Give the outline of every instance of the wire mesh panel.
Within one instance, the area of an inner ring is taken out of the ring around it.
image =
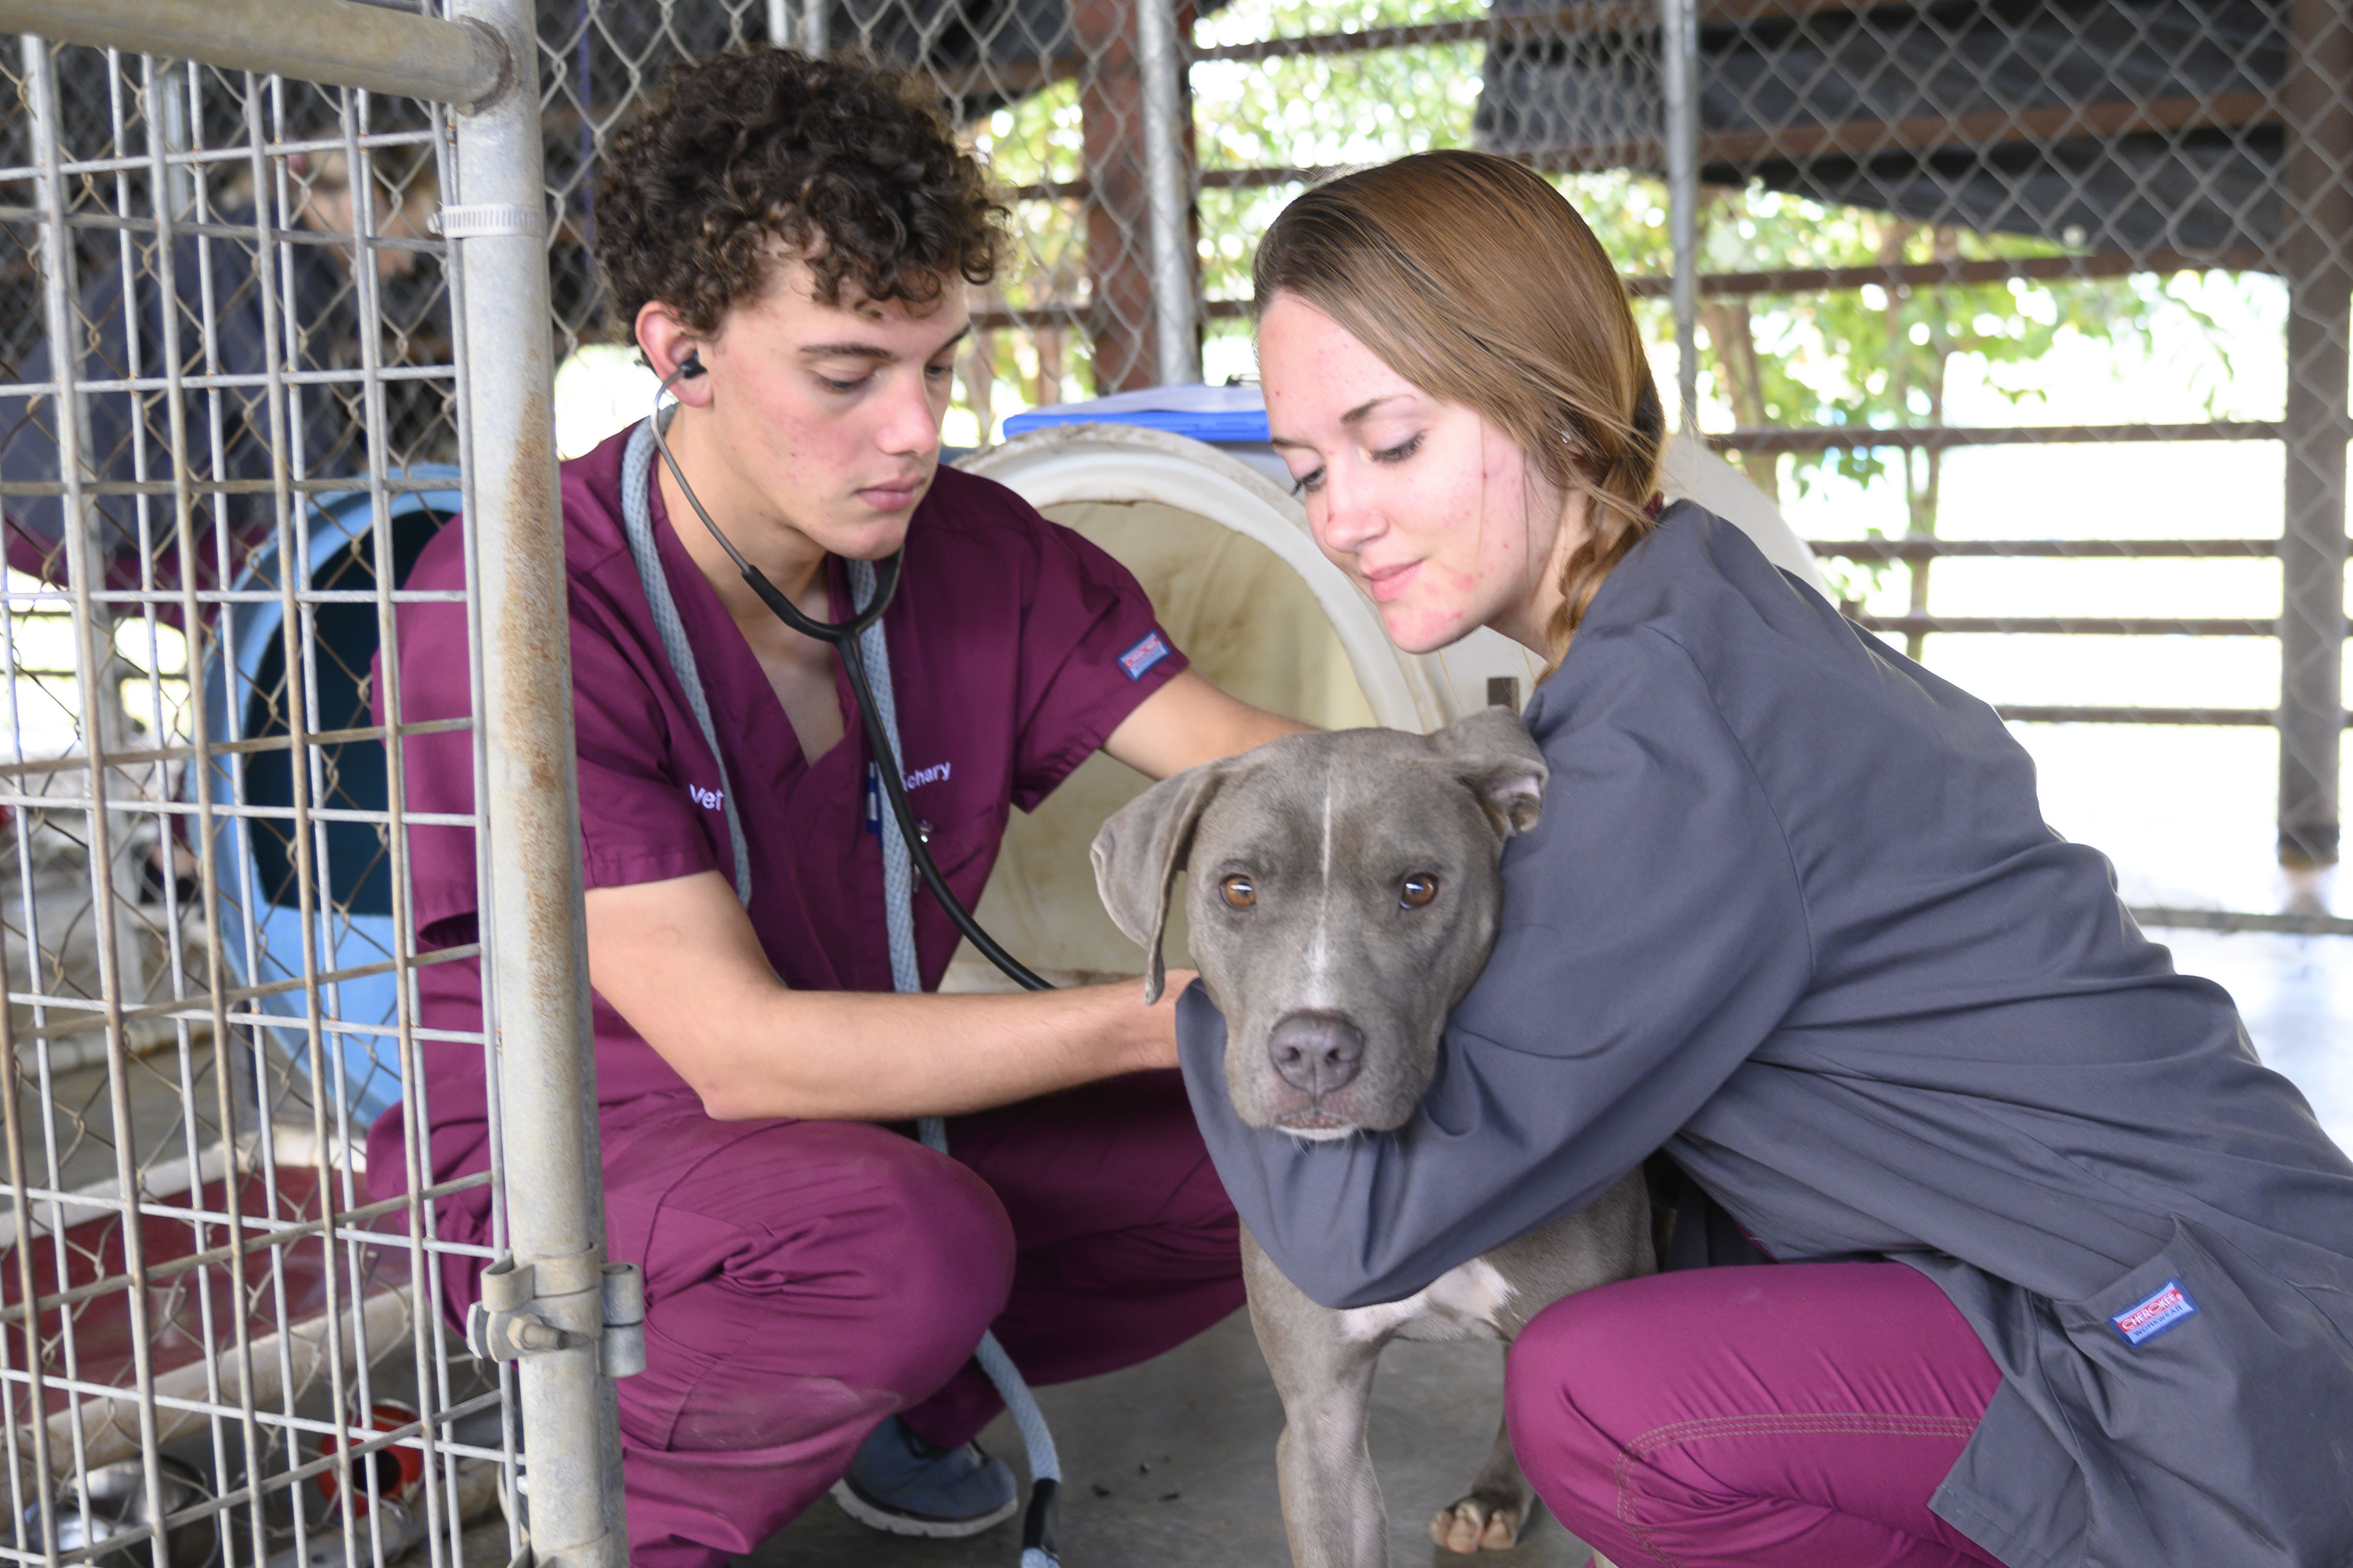
[[[424,1026],[417,975],[480,951],[463,945],[419,952],[409,919],[411,833],[480,819],[407,809],[378,659],[406,603],[472,597],[404,587],[410,563],[466,502],[464,349],[453,329],[452,267],[428,223],[451,177],[451,115],[419,100],[30,37],[10,50],[0,162],[0,432],[7,552],[0,781],[5,844],[6,1200],[0,1206],[0,1440],[8,1463],[7,1561],[287,1564],[463,1559],[511,1561],[523,1552],[512,1365],[474,1361],[438,1310],[445,1277],[495,1254],[440,1237],[432,1199],[493,1184],[490,1173],[438,1183],[417,1124],[368,1156],[371,1125],[424,1096],[417,1053],[434,1039],[484,1051],[483,1036]]]
[[[2105,0],[2065,6],[1853,5],[1850,0],[1240,0],[1176,9],[1187,64],[1181,146],[1209,378],[1248,374],[1247,259],[1281,204],[1324,172],[1434,146],[1482,145],[1555,173],[1627,273],[1666,379],[1681,372],[1689,410],[1768,494],[1869,485],[1884,520],[1824,543],[1863,624],[1978,687],[2021,722],[2276,729],[2278,855],[2291,868],[2335,860],[2343,733],[2347,296],[2353,291],[2353,49],[2344,8],[2327,0]],[[1023,258],[991,302],[965,377],[966,439],[987,440],[1007,406],[1137,385],[1154,297],[1138,265],[1150,218],[1110,169],[1144,148],[1143,128],[1119,107],[1124,56],[1082,9],[890,0],[881,8],[778,12],[776,37],[857,43],[924,71],[1012,193]],[[2200,475],[2179,513],[2018,509],[2008,537],[1953,519],[1950,476],[1994,462],[2047,474],[2050,457],[1978,450],[2056,446],[2149,451]],[[2104,357],[2116,395],[2035,422],[2034,405],[2085,343]],[[2187,331],[2203,342],[2200,369],[2154,373],[2160,342]]]
[[[2130,0],[2073,6],[1857,5],[1843,0],[1677,0],[1660,5],[1505,0],[1482,14],[1431,5],[1234,7],[1197,28],[1192,81],[1202,120],[1201,211],[1212,322],[1240,313],[1246,259],[1273,207],[1307,169],[1448,144],[1479,144],[1555,172],[1624,269],[1653,341],[1685,340],[1660,366],[1685,376],[1690,407],[1768,495],[1862,482],[1896,502],[1885,522],[1827,542],[1863,623],[1976,684],[2021,721],[2278,727],[2278,852],[2291,868],[2334,861],[2343,731],[2347,260],[2353,172],[2347,18],[2340,5]],[[2037,511],[2026,480],[2009,531],[1939,528],[1950,454],[1982,447],[2199,444],[2212,469],[2174,512]],[[2088,343],[2116,367],[2118,416],[2018,426],[2001,415],[1954,418],[1957,376],[1973,379],[1975,409],[2005,398],[2028,419],[2055,362]],[[2203,367],[2173,384],[2147,374],[2158,340],[2185,327],[2204,341]],[[2284,456],[2270,515],[2245,500],[2271,490],[2249,446]],[[1681,286],[1690,293],[1678,322],[1658,308]],[[1677,100],[1678,44],[1694,89]]]
[[[2353,195],[2352,63],[2342,7],[2215,0],[2106,0],[2072,7],[1700,5],[1697,158],[1708,227],[1772,239],[1711,290],[1704,315],[1736,428],[1724,444],[1752,455],[1752,472],[1832,453],[1850,471],[1894,470],[1905,506],[1898,538],[1837,546],[1863,566],[1899,562],[1909,589],[1901,610],[1866,617],[1923,654],[1928,638],[2134,638],[2126,661],[2168,657],[2150,637],[2256,639],[2184,655],[2174,702],[2011,691],[2008,711],[2022,719],[2279,726],[2279,851],[2291,866],[2336,858],[2342,690],[2348,205]],[[2215,388],[2186,419],[2134,408],[2116,422],[2069,428],[1955,428],[1946,401],[1957,363],[2015,363],[2056,351],[2065,332],[2111,342],[2145,331],[2165,300],[2161,279],[2188,270],[2228,296],[2264,274],[2285,284],[2284,342],[2232,344],[2233,358],[2284,356],[2284,373]],[[2074,539],[1947,542],[1938,537],[1940,482],[1948,452],[2019,440],[2084,443],[2280,442],[2284,522],[2226,506],[2196,510],[2153,529],[2031,516],[2033,527]],[[1793,322],[1818,329],[1839,316],[1887,371],[1883,384],[1810,396],[1787,357],[1757,351],[1760,321],[1788,342]],[[2052,614],[1993,604],[1971,583],[1984,561],[2044,559]],[[2276,658],[2275,710],[2257,678],[2235,702],[2201,696],[2193,664]],[[2101,562],[2140,562],[2114,606],[2065,601],[2064,581],[2121,583]],[[1535,97],[1577,101],[1595,89],[1573,68],[1554,72]],[[1951,588],[1930,605],[1931,570],[1955,555]],[[1826,426],[1891,426],[1865,445]],[[2284,387],[2284,401],[2265,406],[2249,381]],[[1788,210],[1831,221],[1781,222]]]

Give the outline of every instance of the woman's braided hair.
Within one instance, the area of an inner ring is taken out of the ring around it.
[[[838,304],[845,283],[870,300],[930,303],[955,280],[987,283],[999,265],[1002,213],[976,161],[958,145],[935,103],[906,75],[849,55],[819,59],[765,47],[712,56],[675,70],[649,110],[617,134],[606,149],[596,184],[595,250],[610,289],[614,323],[625,338],[646,301],[667,303],[692,332],[714,333],[727,310],[761,294],[780,252],[807,258],[820,302]]]
[[[1560,604],[1547,630],[1551,659],[1560,659],[1607,574],[1649,531],[1664,436],[1662,406],[1621,280],[1588,226],[1552,184],[1522,163],[1484,153],[1444,150],[1341,176],[1296,198],[1279,216],[1258,250],[1253,269],[1255,309],[1262,313],[1277,294],[1290,293],[1329,317],[1426,395],[1475,409],[1513,438],[1552,487],[1587,497],[1589,532],[1563,566]]]

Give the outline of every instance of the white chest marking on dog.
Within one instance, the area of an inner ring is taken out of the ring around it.
[[[1455,1268],[1415,1295],[1395,1302],[1344,1310],[1338,1314],[1345,1337],[1362,1342],[1375,1342],[1396,1337],[1431,1340],[1501,1337],[1500,1319],[1515,1291],[1501,1273],[1482,1258]]]

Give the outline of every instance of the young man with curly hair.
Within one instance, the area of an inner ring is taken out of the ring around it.
[[[721,756],[712,755],[625,538],[624,431],[561,475],[609,1255],[645,1269],[649,1368],[619,1384],[631,1558],[641,1568],[713,1564],[751,1549],[828,1488],[866,1522],[911,1534],[970,1534],[1014,1511],[1011,1475],[971,1443],[999,1405],[969,1355],[990,1327],[1033,1383],[1093,1375],[1168,1350],[1240,1305],[1236,1226],[1176,1080],[1170,1006],[1145,1007],[1134,984],[1018,995],[893,994],[879,837],[868,827],[868,752],[835,654],[769,614],[659,464],[643,500]],[[905,549],[904,576],[883,620],[912,807],[959,897],[977,900],[1012,805],[1030,807],[1097,748],[1158,777],[1299,727],[1225,696],[1188,671],[1127,572],[999,487],[940,466],[939,432],[955,355],[971,329],[964,286],[991,277],[1000,238],[981,173],[909,82],[867,65],[760,49],[682,68],[650,114],[613,141],[599,182],[597,247],[620,316],[659,375],[690,361],[666,436],[695,493],[746,558],[810,616],[838,621],[852,610],[846,566]],[[399,625],[403,717],[415,722],[469,711],[460,607],[410,603]],[[479,1047],[426,1046],[434,1170],[441,1180],[488,1165],[486,1089]],[[412,853],[420,945],[475,940],[471,836],[426,828]],[[470,810],[470,745],[454,733],[406,742],[411,809]],[[427,1024],[480,1028],[480,970],[460,961],[420,972]],[[942,909],[918,897],[914,929],[923,985],[936,985],[958,938]],[[456,587],[464,564],[454,528],[421,556],[410,586]],[[478,1188],[443,1205],[449,1230],[483,1240],[489,1200]],[[887,1125],[927,1114],[950,1116],[950,1159]],[[373,1169],[400,1171],[398,1115],[372,1131]],[[727,790],[750,875],[742,901]]]

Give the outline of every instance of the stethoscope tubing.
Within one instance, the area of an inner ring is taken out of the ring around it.
[[[881,784],[918,875],[959,930],[977,952],[1011,980],[1030,992],[1054,989],[1053,984],[1036,974],[996,942],[952,891],[932,857],[909,807],[897,763],[883,735],[869,686],[863,656],[853,638],[835,645],[848,673],[871,752],[877,758]]]
[[[1005,950],[979,923],[952,890],[933,858],[906,799],[898,756],[881,725],[857,639],[880,621],[896,593],[905,552],[904,546],[876,564],[876,587],[872,598],[851,616],[837,623],[807,616],[737,551],[696,496],[667,443],[659,398],[690,372],[691,360],[663,379],[657,392],[656,409],[650,424],[656,448],[683,497],[763,604],[790,629],[829,645],[843,663],[882,790],[918,876],[965,938],[998,970],[1027,991],[1055,989]]]

